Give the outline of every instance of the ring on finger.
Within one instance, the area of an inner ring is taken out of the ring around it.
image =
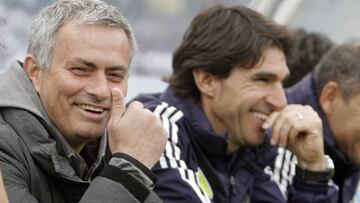
[[[303,113],[297,112],[296,115],[300,121],[304,119],[303,115],[301,114]]]

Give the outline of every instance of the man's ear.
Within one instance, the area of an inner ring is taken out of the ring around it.
[[[216,79],[215,76],[207,72],[200,68],[196,68],[198,69],[194,69],[192,73],[193,73],[194,80],[201,94],[211,97],[214,95],[215,86],[217,81],[217,77]]]
[[[327,83],[326,83],[322,90],[321,90],[319,98],[319,103],[322,109],[326,115],[331,114],[336,106],[338,102],[339,102],[343,99],[341,90],[339,86],[336,82],[331,81]]]
[[[32,82],[33,85],[36,91],[39,93],[40,89],[40,77],[41,71],[40,67],[37,62],[37,61],[33,55],[29,54],[28,53],[25,57],[23,65],[23,67],[28,76]]]

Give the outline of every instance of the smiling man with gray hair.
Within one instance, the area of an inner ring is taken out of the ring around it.
[[[166,140],[166,133],[159,119],[139,102],[133,102],[125,109],[124,98],[127,92],[127,84],[131,59],[136,49],[136,42],[130,26],[118,9],[101,1],[93,0],[61,0],[43,9],[32,23],[28,51],[23,62],[15,61],[9,70],[0,76],[0,166],[10,202],[44,202],[48,203],[67,202],[162,202],[152,191],[156,179],[150,170],[158,160],[165,146]]]

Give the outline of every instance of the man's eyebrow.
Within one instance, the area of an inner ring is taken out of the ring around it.
[[[119,65],[115,66],[107,67],[107,70],[112,71],[122,71],[127,72],[128,71],[128,67],[123,65]]]
[[[272,80],[277,78],[277,77],[274,73],[270,72],[268,72],[260,71],[262,72],[258,72],[254,74],[252,78],[256,79],[259,78],[263,78],[270,79]]]
[[[98,68],[98,66],[94,63],[85,59],[81,58],[73,58],[71,61],[71,62],[80,63],[92,68]]]
[[[73,62],[80,63],[92,68],[98,68],[98,66],[94,63],[85,59],[81,58],[75,58],[71,60]],[[123,65],[116,65],[112,66],[105,68],[112,71],[117,70],[127,71],[128,69],[128,67]]]
[[[266,78],[272,80],[274,80],[279,79],[283,81],[287,80],[290,76],[290,74],[287,74],[283,79],[278,77],[275,73],[271,72],[270,72],[263,71],[259,72],[255,74],[254,74],[252,78]]]

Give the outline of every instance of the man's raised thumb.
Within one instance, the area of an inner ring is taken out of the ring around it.
[[[123,115],[125,111],[125,101],[124,96],[122,92],[119,88],[114,88],[111,90],[112,98],[111,117],[114,118],[121,118]]]

